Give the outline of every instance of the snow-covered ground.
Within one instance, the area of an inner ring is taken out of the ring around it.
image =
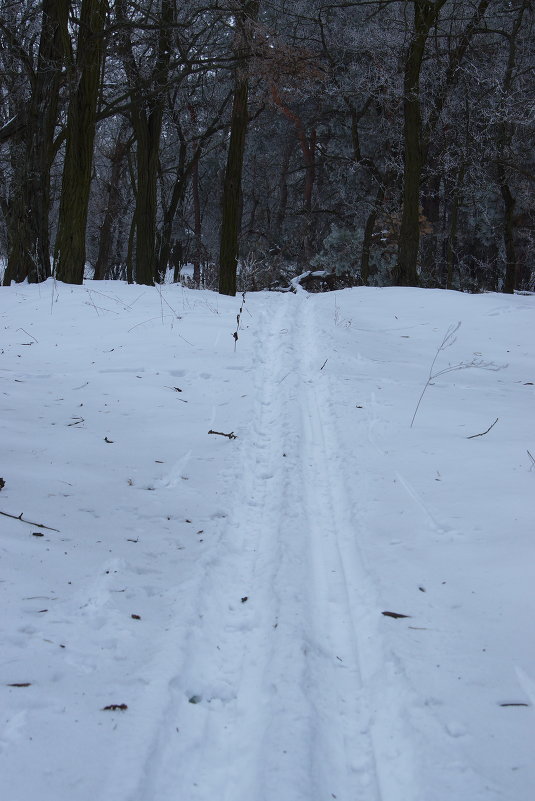
[[[160,289],[101,282],[75,287],[49,283],[0,289],[0,512],[0,797],[5,801],[435,801],[532,801],[535,790],[535,564],[534,297],[408,289],[356,289],[322,295],[246,295],[236,344],[233,337],[242,300],[170,286]],[[481,365],[444,373],[429,384],[411,429],[411,419],[444,334],[461,320],[454,344],[438,354],[432,373],[474,360]]]

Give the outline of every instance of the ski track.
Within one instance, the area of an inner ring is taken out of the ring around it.
[[[384,652],[378,624],[378,604],[373,583],[358,548],[359,512],[354,485],[362,484],[365,493],[365,477],[358,474],[358,460],[344,465],[335,427],[329,375],[322,371],[313,299],[305,294],[268,298],[253,327],[255,376],[253,415],[235,445],[235,463],[226,479],[227,509],[212,517],[218,540],[213,551],[203,556],[199,578],[178,592],[174,619],[146,670],[154,677],[147,688],[140,713],[153,733],[129,731],[123,747],[129,752],[130,774],[120,771],[106,782],[103,799],[119,795],[127,801],[207,801],[215,798],[225,801],[387,801],[402,792],[413,801],[423,798],[416,786],[405,716],[397,692],[401,672],[394,656]],[[161,487],[173,486],[173,475]]]
[[[379,705],[374,686],[391,687],[393,676],[380,680],[389,663],[381,653],[370,581],[358,551],[358,523],[346,487],[336,434],[331,422],[329,384],[312,343],[318,337],[312,301],[305,295],[276,297],[266,305],[255,327],[255,405],[248,435],[241,438],[234,472],[226,481],[231,490],[230,513],[220,519],[219,543],[205,563],[202,583],[191,591],[196,599],[173,635],[181,641],[164,656],[175,661],[167,669],[167,703],[154,727],[152,744],[139,766],[135,785],[127,800],[187,801],[319,801],[334,798],[344,801],[385,801],[404,786],[409,796],[415,791],[410,758],[399,752],[399,743],[405,740],[401,715],[396,715],[395,684]],[[381,739],[379,758],[374,743],[374,731]]]

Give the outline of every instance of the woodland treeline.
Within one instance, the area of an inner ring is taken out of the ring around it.
[[[0,251],[5,283],[56,279],[77,284],[85,278],[115,278],[150,285],[192,263],[194,284],[215,287],[226,293],[269,286],[309,270],[325,270],[350,283],[458,288],[464,291],[534,289],[535,182],[534,0],[363,0],[359,2],[305,0],[0,0]]]

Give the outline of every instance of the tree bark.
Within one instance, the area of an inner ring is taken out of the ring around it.
[[[397,263],[392,276],[394,284],[405,286],[418,286],[417,268],[420,236],[419,222],[420,204],[420,186],[424,161],[422,149],[422,118],[420,96],[420,78],[425,47],[429,33],[437,18],[443,2],[429,2],[425,0],[413,0],[414,12],[413,33],[404,64],[404,89],[403,106],[404,118],[403,129],[404,151],[404,165],[402,207]]]
[[[55,247],[56,278],[67,283],[79,284],[83,283],[86,254],[86,230],[92,167],[98,97],[100,86],[103,51],[103,33],[107,9],[107,0],[83,0],[81,9],[77,48],[76,66],[71,77],[77,83],[69,104],[65,155],[57,236]]]
[[[106,207],[102,224],[100,230],[98,253],[94,273],[94,280],[101,280],[105,279],[111,267],[110,259],[114,235],[114,227],[119,219],[121,176],[128,143],[123,140],[125,129],[124,123],[118,133],[111,159],[111,166]]]
[[[146,76],[146,66],[141,69],[137,66],[134,52],[128,33],[128,16],[124,0],[117,0],[115,5],[118,22],[123,26],[120,42],[121,55],[128,80],[130,93],[130,117],[136,142],[136,172],[134,224],[135,234],[134,278],[136,283],[153,286],[155,279],[160,279],[157,236],[157,186],[161,135],[168,82],[175,8],[173,0],[161,0],[159,17],[157,25],[158,34],[155,46],[156,55],[150,76]]]
[[[505,254],[505,273],[503,287],[503,293],[513,294],[516,288],[518,267],[514,234],[514,211],[516,203],[508,179],[506,164],[507,152],[511,144],[515,124],[503,118],[498,127],[497,150],[497,178],[503,202],[503,238]],[[505,73],[502,84],[502,94],[506,98],[510,95],[516,59],[517,39],[524,15],[529,5],[529,0],[525,0],[518,10],[518,14],[508,39],[508,55]]]
[[[25,125],[15,135],[13,146],[18,154],[18,164],[14,165],[17,184],[7,211],[8,243],[8,262],[3,282],[7,285],[13,280],[19,282],[28,279],[31,283],[46,280],[51,274],[49,225],[50,203],[50,175],[54,154],[54,134],[58,113],[58,103],[62,69],[68,50],[68,38],[67,23],[71,0],[43,0],[41,29],[37,63],[30,102]]]
[[[449,226],[448,236],[446,246],[446,289],[453,289],[453,278],[458,225],[459,210],[461,203],[465,172],[465,165],[461,164],[453,192],[451,203]]]
[[[161,232],[159,239],[158,258],[158,271],[163,274],[173,260],[172,252],[173,225],[178,209],[182,208],[187,184],[187,180],[188,166],[186,165],[187,143],[179,130],[180,141],[179,156],[175,181],[168,206],[163,209],[163,220]]]
[[[294,148],[294,140],[288,140],[283,149],[280,173],[278,184],[278,201],[275,216],[273,230],[273,243],[279,248],[282,236],[283,227],[286,217],[288,202],[288,176],[291,156]]]
[[[386,190],[385,182],[381,181],[378,187],[374,203],[366,221],[363,239],[361,256],[360,277],[362,283],[365,287],[368,283],[370,270],[370,258],[376,221],[383,204]]]
[[[404,167],[402,220],[400,228],[397,264],[392,277],[395,284],[413,286],[418,284],[418,258],[420,239],[419,216],[421,180],[431,137],[444,108],[446,100],[458,80],[460,72],[459,67],[474,35],[490,4],[490,0],[479,0],[474,12],[460,38],[457,46],[451,50],[449,61],[443,81],[425,125],[423,126],[420,97],[420,78],[425,47],[431,30],[437,21],[445,0],[413,0],[414,12],[413,33],[405,61],[404,74]]]
[[[200,288],[201,278],[202,233],[201,203],[200,198],[199,171],[199,160],[195,159],[192,169],[192,194],[194,218],[194,242],[193,281],[196,288]]]
[[[137,172],[137,180],[134,217],[135,221],[135,283],[153,286],[157,270],[156,234],[157,200],[157,181],[160,137],[163,109],[155,109],[148,114],[143,110],[139,110],[133,121],[137,148],[136,156]]]
[[[238,242],[241,219],[241,206],[240,199],[242,174],[248,118],[248,95],[249,89],[248,70],[253,32],[253,26],[258,16],[260,4],[259,0],[240,0],[241,10],[236,17],[237,28],[236,33],[235,52],[237,63],[234,79],[234,92],[231,119],[230,135],[222,198],[222,217],[220,237],[219,274],[219,293],[232,296],[236,295],[236,279],[238,259]]]
[[[312,232],[313,228],[312,211],[312,204],[313,194],[316,177],[316,145],[317,133],[314,127],[308,137],[302,119],[285,104],[276,86],[271,84],[271,97],[274,103],[281,111],[294,125],[303,156],[305,171],[305,176],[303,192],[303,204],[304,222],[302,238],[303,242],[303,263],[308,264],[312,257]]]

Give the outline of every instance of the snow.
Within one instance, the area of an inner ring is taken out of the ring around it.
[[[533,507],[534,463],[534,296],[468,295],[437,290],[361,288],[319,295],[268,293],[246,295],[237,343],[233,337],[242,300],[170,285],[155,289],[100,281],[76,288],[51,282],[0,289],[1,511],[22,519],[0,516],[0,794],[7,801],[325,801],[531,801],[535,784],[534,733],[535,680]],[[452,346],[438,354],[435,371],[475,359],[494,363],[498,370],[464,369],[443,374],[428,386],[412,428],[410,422],[433,360],[449,326],[462,322]]]

